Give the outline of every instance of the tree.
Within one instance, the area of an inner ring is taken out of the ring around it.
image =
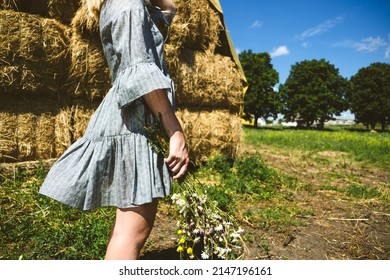
[[[244,111],[246,119],[251,119],[252,114],[254,117],[254,126],[257,126],[257,119],[261,117],[266,119],[270,117],[276,119],[279,107],[280,107],[280,99],[278,94],[274,89],[275,85],[279,82],[279,75],[277,71],[273,69],[273,65],[271,63],[271,56],[267,53],[254,53],[250,50],[239,53],[239,58],[248,82],[248,88],[244,98]]]
[[[351,110],[355,115],[356,122],[360,122],[374,129],[377,123],[381,124],[383,130],[385,130],[387,125],[390,123],[390,64],[384,63],[374,63],[367,67],[360,69],[350,80],[350,87],[348,93],[348,97],[350,102]]]
[[[326,121],[334,119],[333,115],[338,115],[347,109],[346,91],[348,84],[347,80],[340,75],[338,69],[328,62],[323,59],[319,60],[305,60],[292,66],[289,76],[284,85],[279,86],[284,106],[282,110],[286,120],[291,121],[297,121],[299,125],[311,126],[314,122],[318,122],[317,126],[323,128]]]

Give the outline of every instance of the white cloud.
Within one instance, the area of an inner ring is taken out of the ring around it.
[[[328,20],[316,26],[317,27],[310,28],[301,33],[300,38],[302,40],[304,40],[310,37],[312,37],[326,32],[337,25],[343,21],[343,17],[341,16],[339,16],[334,19]]]
[[[288,55],[290,52],[287,47],[288,46],[280,46],[278,47],[273,49],[273,50],[270,54],[271,57],[276,57],[286,55]]]
[[[386,48],[388,49],[385,50],[385,57],[386,59],[390,59],[390,46]]]
[[[364,51],[371,52],[375,51],[386,44],[386,43],[383,39],[378,36],[377,38],[369,37],[364,39],[360,42],[356,42],[354,45],[355,49],[358,51]]]
[[[237,55],[241,53],[241,50],[238,48],[235,49]]]
[[[309,47],[309,42],[303,42],[302,45],[302,47],[306,49],[307,48]]]
[[[262,27],[263,23],[262,21],[256,20],[252,23],[251,27],[254,28],[258,28]]]
[[[379,35],[375,38],[370,36],[361,40],[360,42],[352,41],[344,41],[333,44],[334,47],[345,47],[354,48],[355,50],[361,52],[359,51],[373,52],[384,46],[388,45]]]

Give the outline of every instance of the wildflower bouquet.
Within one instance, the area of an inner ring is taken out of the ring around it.
[[[184,180],[177,183],[176,191],[171,197],[173,204],[178,227],[178,245],[177,250],[180,254],[181,259],[212,259],[215,257],[222,259],[236,259],[241,257],[243,253],[244,243],[241,237],[242,229],[236,225],[234,218],[219,208],[216,201],[209,199],[207,195],[207,186],[202,183],[192,174],[187,174]],[[149,142],[152,147],[156,152],[161,153],[166,159],[169,149],[169,142],[160,121],[153,124],[145,126],[144,129]],[[197,248],[202,249],[199,253]]]

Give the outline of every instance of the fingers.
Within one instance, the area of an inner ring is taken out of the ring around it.
[[[173,174],[173,179],[179,179],[183,177],[186,173],[188,168],[189,163],[189,159],[187,155],[186,155],[183,157],[182,158],[173,156],[170,155],[165,161],[169,168]]]

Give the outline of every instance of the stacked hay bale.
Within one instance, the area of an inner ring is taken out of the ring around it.
[[[65,101],[65,96],[62,96],[62,87],[67,77],[66,72],[69,65],[69,54],[67,48],[69,42],[67,28],[56,20],[44,18],[34,15],[8,10],[0,10],[0,99],[0,157],[2,161],[17,161],[32,160],[38,158],[49,158],[57,156],[54,138],[55,120],[60,104]]]
[[[12,10],[31,14],[35,14],[43,17],[55,19],[64,24],[69,24],[73,18],[74,14],[80,5],[79,0],[0,0],[0,10]]]
[[[232,158],[236,156],[241,134],[240,114],[242,107],[244,88],[244,81],[237,64],[229,55],[223,54],[218,50],[223,42],[220,39],[225,27],[221,13],[209,0],[176,0],[177,14],[174,20],[169,38],[166,47],[166,60],[176,87],[177,114],[186,133],[191,151],[191,157],[196,164],[203,162],[210,156],[214,154],[222,153]]]
[[[0,37],[1,41],[0,58],[0,96],[2,100],[0,106],[0,158],[1,162],[51,158],[60,156],[70,144],[83,135],[92,114],[110,87],[109,72],[102,51],[96,23],[88,17],[83,0],[80,5],[77,0],[0,0]],[[215,153],[223,153],[234,159],[240,139],[240,125],[239,114],[241,109],[243,96],[243,80],[234,61],[225,53],[219,52],[221,32],[224,27],[221,15],[208,0],[175,0],[178,10],[166,48],[167,62],[176,86],[178,116],[187,136],[191,150],[191,157],[195,164],[199,164]]]

